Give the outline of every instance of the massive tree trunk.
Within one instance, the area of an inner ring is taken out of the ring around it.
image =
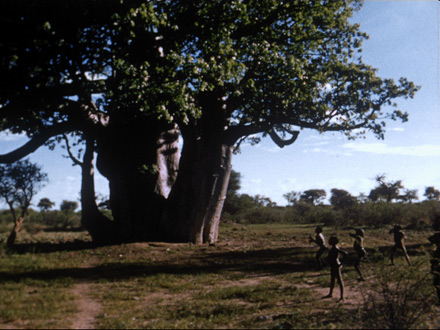
[[[115,232],[114,223],[100,212],[97,205],[96,200],[94,180],[94,139],[86,139],[86,148],[81,165],[82,175],[81,198],[81,206],[82,210],[81,221],[83,227],[88,231],[91,236],[93,241],[98,244],[102,244],[115,242]]]
[[[98,169],[109,180],[110,196],[110,204],[114,220],[115,229],[118,241],[123,242],[154,240],[163,240],[164,236],[159,226],[159,222],[167,195],[173,183],[173,178],[176,174],[178,159],[178,131],[171,125],[158,125],[156,121],[148,121],[148,119],[139,119],[136,123],[124,124],[116,121],[109,123],[106,135],[99,140],[98,147]]]
[[[208,243],[213,244],[217,241],[220,217],[226,195],[231,169],[231,161],[233,146],[225,142],[224,137],[220,131],[218,135],[211,131],[208,139],[185,138],[179,169],[179,174],[167,201],[161,222],[161,227],[166,229],[167,239],[173,241],[192,242],[196,244]]]

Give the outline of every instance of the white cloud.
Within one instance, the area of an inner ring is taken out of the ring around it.
[[[393,128],[391,129],[392,131],[401,132],[405,131],[405,129],[401,127],[396,127],[398,128]]]
[[[346,143],[342,147],[353,151],[380,154],[396,155],[413,156],[421,157],[440,156],[440,145],[436,145],[428,144],[416,146],[400,146],[392,147],[387,145],[383,143]]]

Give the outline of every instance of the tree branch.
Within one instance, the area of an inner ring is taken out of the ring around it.
[[[281,148],[288,145],[293,144],[296,140],[300,132],[298,131],[293,131],[289,129],[281,128],[282,130],[287,132],[293,136],[289,139],[283,139],[276,133],[274,129],[271,129],[268,133],[272,140]]]
[[[22,146],[6,154],[0,155],[0,163],[12,163],[30,154],[46,143],[49,139],[60,134],[73,131],[78,129],[76,126],[76,128],[70,123],[66,123],[68,122],[55,125],[47,128],[34,135],[29,141]]]
[[[75,165],[77,165],[82,166],[83,164],[83,162],[82,162],[75,157],[72,152],[71,149],[68,138],[66,134],[63,134],[63,137],[65,141],[66,145],[67,153],[68,151],[69,156]]]

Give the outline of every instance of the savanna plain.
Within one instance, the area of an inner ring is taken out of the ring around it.
[[[215,246],[151,242],[95,247],[85,231],[21,232],[13,249],[7,249],[2,242],[0,252],[0,328],[11,329],[34,328],[73,328],[77,329],[98,328],[171,328],[230,329],[235,328],[274,329],[307,328],[325,329],[338,328],[417,328],[440,329],[440,309],[437,303],[430,271],[430,260],[433,247],[426,238],[433,233],[430,228],[406,230],[406,245],[412,264],[408,266],[402,254],[396,254],[394,266],[390,265],[389,256],[393,243],[388,227],[365,229],[365,246],[369,257],[362,265],[366,281],[359,282],[354,266],[353,240],[349,235],[354,229],[324,226],[324,233],[328,239],[333,232],[339,236],[341,248],[350,253],[343,261],[343,277],[345,285],[345,301],[339,302],[339,288],[336,283],[333,298],[322,298],[329,293],[330,271],[328,267],[318,268],[315,259],[317,248],[308,238],[314,235],[315,224],[242,224],[229,222],[221,224],[218,242]],[[6,230],[0,238],[3,242],[7,236]]]

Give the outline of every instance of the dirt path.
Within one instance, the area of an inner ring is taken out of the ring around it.
[[[77,298],[73,301],[78,312],[67,319],[71,325],[71,329],[96,329],[96,320],[99,315],[103,313],[103,308],[101,304],[93,295],[93,289],[94,279],[84,279],[78,280],[71,290],[71,293]],[[99,263],[97,259],[93,259],[81,268],[89,268],[96,267]]]
[[[72,324],[71,329],[92,329],[96,328],[95,323],[98,315],[102,314],[102,305],[91,295],[92,289],[92,284],[89,282],[82,282],[77,284],[73,287],[72,292],[76,297],[75,303],[78,311],[71,319]]]

